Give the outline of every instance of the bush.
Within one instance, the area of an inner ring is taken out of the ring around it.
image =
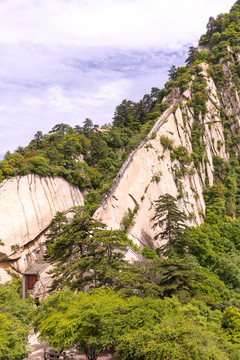
[[[128,209],[129,210],[125,213],[121,223],[121,227],[123,228],[124,233],[127,233],[130,227],[134,226],[135,222],[134,223],[134,218],[138,210],[138,208],[136,205],[135,207],[132,211],[129,207]]]
[[[160,138],[160,142],[164,149],[165,152],[166,149],[171,150],[173,149],[173,145],[174,141],[173,140],[168,138],[167,136],[163,135]]]

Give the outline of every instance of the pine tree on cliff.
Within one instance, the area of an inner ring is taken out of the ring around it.
[[[188,218],[186,214],[178,209],[177,202],[176,198],[168,194],[166,194],[159,197],[159,199],[155,201],[155,216],[151,219],[156,222],[154,223],[153,228],[159,227],[161,231],[157,233],[154,238],[156,240],[167,240],[167,243],[159,247],[159,251],[162,253],[171,250],[180,246],[184,247],[181,240],[184,230],[186,230],[187,226],[185,222]]]
[[[91,218],[84,207],[74,208],[75,215],[72,220],[67,221],[66,216],[58,212],[50,225],[46,243],[47,247],[46,258],[53,266],[51,272],[53,280],[50,291],[62,289],[65,285],[74,290],[82,290],[86,287],[113,287],[119,291],[121,288],[136,289],[136,286],[140,286],[147,280],[135,268],[124,259],[125,250],[129,240],[126,235],[120,230],[107,230],[106,225]]]

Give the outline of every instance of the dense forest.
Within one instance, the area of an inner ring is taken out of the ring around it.
[[[105,348],[113,350],[116,358],[130,360],[177,360],[238,360],[240,352],[240,136],[236,114],[227,115],[223,100],[224,92],[229,92],[236,102],[236,92],[240,97],[240,2],[236,1],[229,14],[221,14],[215,19],[210,17],[206,33],[201,37],[198,47],[190,47],[185,67],[170,67],[169,80],[162,90],[154,88],[137,103],[125,100],[116,109],[112,123],[99,128],[88,119],[80,126],[71,127],[66,124],[58,124],[47,134],[37,133],[28,146],[18,148],[13,154],[7,153],[0,165],[1,182],[13,176],[35,173],[41,176],[61,176],[85,191],[86,206],[74,209],[74,218],[70,220],[66,213],[57,213],[50,226],[46,241],[47,250],[45,256],[54,266],[52,273],[53,281],[50,293],[37,310],[32,310],[31,301],[25,302],[19,299],[17,281],[0,287],[0,359],[24,360],[26,353],[24,338],[31,321],[38,330],[41,339],[47,341],[58,351],[77,346],[84,351],[88,359],[95,360]],[[205,117],[208,95],[205,79],[200,76],[202,61],[209,64],[208,72],[217,86],[220,105],[221,122],[224,126],[225,145],[230,157],[228,163],[218,156],[214,156],[214,184],[204,188],[206,211],[204,223],[197,227],[187,226],[188,215],[177,208],[177,199],[168,194],[159,197],[155,202],[154,226],[161,229],[155,239],[165,239],[165,244],[155,250],[145,247],[141,250],[126,237],[128,223],[123,230],[107,230],[106,225],[93,219],[92,215],[111,185],[128,154],[144,139],[156,120],[171,105],[166,99],[178,88],[181,94],[191,86],[193,97],[188,104],[194,111],[194,121],[192,135],[192,154],[185,153],[184,149],[174,148],[168,138],[161,138],[162,145],[171,150],[171,157],[180,161],[184,173],[189,162],[193,162],[197,172],[202,162],[207,161],[202,134],[201,119]],[[142,259],[131,264],[124,259],[125,248],[130,244]],[[228,75],[224,71],[224,63],[230,69]]]

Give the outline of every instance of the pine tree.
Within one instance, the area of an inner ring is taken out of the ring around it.
[[[83,290],[86,287],[114,287],[118,289],[125,287],[136,287],[137,283],[141,283],[145,279],[139,274],[135,273],[135,268],[124,259],[124,255],[127,250],[126,247],[129,241],[126,235],[121,230],[107,230],[106,225],[98,221],[93,220],[82,207],[78,208],[71,222],[65,223],[66,217],[60,213],[57,214],[50,227],[46,242],[47,246],[47,250],[46,259],[52,263],[54,267],[51,272],[53,281],[51,290],[60,289],[66,285],[73,289]]]
[[[168,194],[166,194],[159,197],[159,199],[155,201],[155,216],[151,219],[156,222],[154,223],[153,228],[159,227],[162,230],[153,238],[156,240],[165,240],[168,242],[158,249],[162,251],[170,250],[179,245],[179,237],[182,237],[183,232],[187,227],[185,223],[188,217],[185,213],[179,210],[176,202],[176,198]]]
[[[188,57],[185,62],[188,65],[186,66],[190,66],[190,64],[192,64],[196,59],[196,57],[198,53],[198,51],[196,47],[190,46],[189,49],[188,53]]]
[[[178,68],[174,65],[168,70],[168,74],[169,80],[175,81],[176,79],[177,81],[178,73]]]

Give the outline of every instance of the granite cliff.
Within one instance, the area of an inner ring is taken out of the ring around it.
[[[50,223],[57,211],[65,211],[74,206],[78,206],[83,205],[84,201],[79,189],[62,178],[56,177],[40,177],[36,175],[29,175],[21,177],[16,177],[3,181],[0,185],[0,199],[1,205],[0,228],[0,238],[5,245],[0,247],[0,266],[1,270],[0,275],[3,280],[7,280],[8,276],[3,269],[9,270],[16,273],[24,271],[30,263],[39,258],[43,255],[43,248],[41,244],[44,239],[44,235],[47,230]]]
[[[192,101],[194,97],[192,86],[196,79],[196,75],[192,76],[188,89],[180,95],[174,92],[165,99],[173,103],[170,109],[163,114],[160,119],[161,126],[159,126],[153,137],[151,132],[146,141],[136,149],[130,161],[127,159],[127,165],[121,173],[121,178],[110,197],[95,213],[95,219],[101,219],[111,229],[117,229],[122,227],[123,218],[128,216],[130,210],[135,213],[134,224],[128,231],[128,235],[141,247],[146,245],[155,248],[159,245],[153,239],[156,232],[152,227],[153,223],[151,219],[154,214],[154,202],[161,195],[168,193],[178,198],[179,208],[187,213],[190,217],[189,223],[194,226],[198,226],[203,222],[205,213],[205,203],[203,195],[203,190],[206,184],[212,186],[214,182],[214,157],[219,157],[224,161],[229,161],[229,154],[225,146],[225,130],[221,115],[221,104],[219,98],[219,93],[213,78],[209,75],[207,63],[202,63],[197,76],[205,81],[207,95],[205,116],[200,116],[199,125],[202,134],[200,142],[204,147],[204,154],[197,164],[192,155],[194,150],[192,137],[196,123]],[[228,116],[240,112],[238,94],[236,90],[233,98],[229,91],[222,91],[222,100],[226,107]],[[238,114],[235,121],[235,126],[240,124],[240,119]],[[225,65],[225,72],[229,72],[229,68]]]

